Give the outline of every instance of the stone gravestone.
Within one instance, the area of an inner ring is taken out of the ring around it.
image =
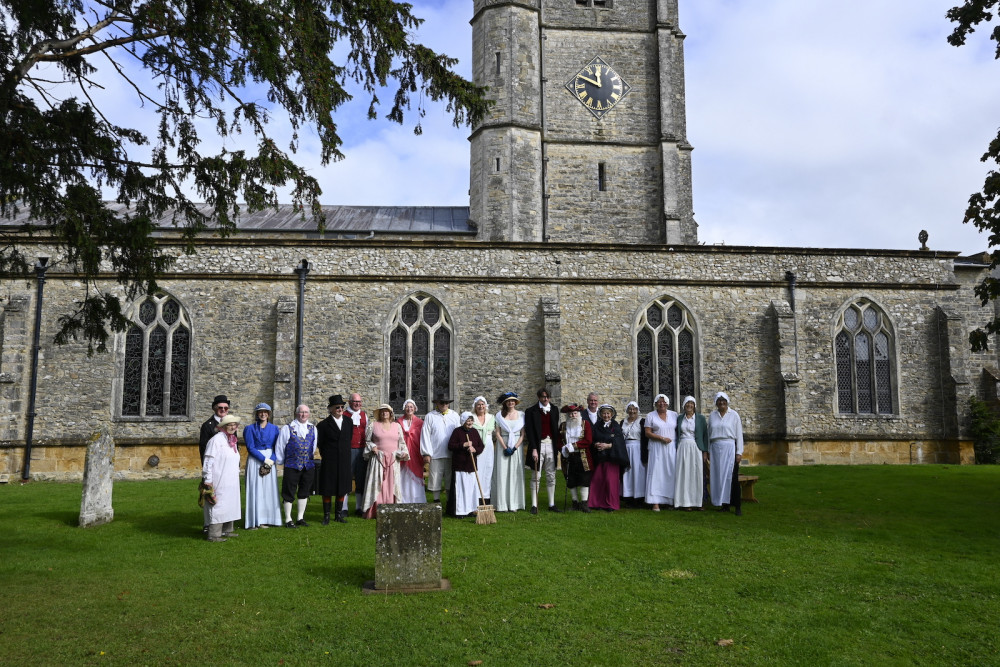
[[[364,588],[367,593],[404,593],[443,590],[450,590],[450,582],[442,577],[442,552],[441,548],[442,510],[440,504],[389,504],[379,506],[377,511],[376,538],[375,581],[366,582]]]
[[[80,527],[88,527],[109,523],[113,518],[112,496],[115,444],[109,430],[106,428],[92,436],[88,445],[85,463],[82,498],[79,520]]]

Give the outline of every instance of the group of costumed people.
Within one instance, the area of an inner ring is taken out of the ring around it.
[[[622,502],[687,510],[702,509],[704,502],[704,471],[708,469],[712,504],[722,512],[734,505],[740,515],[739,466],[743,451],[742,423],[723,391],[716,395],[716,408],[707,419],[697,411],[694,397],[684,398],[681,415],[669,409],[669,398],[662,393],[654,398],[655,410],[641,418],[636,401],[627,403],[625,418],[617,422],[617,410],[591,393],[585,407],[574,403],[557,409],[545,388],[537,391],[538,403],[520,412],[520,399],[514,391],[499,395],[500,411],[491,415],[486,397],[476,396],[471,411],[460,414],[450,409],[452,398],[440,393],[434,397],[434,409],[420,419],[415,401],[406,400],[399,418],[386,403],[375,410],[371,421],[361,409],[350,410],[340,394],[329,397],[328,417],[313,425],[307,405],[297,406],[294,422],[280,428],[271,422],[271,407],[263,402],[254,408],[255,421],[242,431],[247,448],[245,529],[306,526],[305,509],[314,490],[323,497],[323,524],[347,522],[347,497],[353,481],[357,495],[356,510],[366,518],[374,518],[379,504],[428,502],[428,490],[436,503],[447,490],[446,513],[450,516],[473,516],[481,504],[492,505],[499,513],[526,510],[525,469],[530,480],[531,512],[535,515],[543,476],[548,493],[549,511],[560,512],[555,500],[556,470],[562,468],[574,511],[619,510]],[[240,517],[238,417],[228,414],[228,400],[219,395],[213,405],[216,415],[202,426],[203,465],[200,501],[204,506],[207,539],[218,542],[237,535],[233,525]],[[276,467],[285,466],[279,495]],[[297,501],[297,518],[292,518],[293,501]]]

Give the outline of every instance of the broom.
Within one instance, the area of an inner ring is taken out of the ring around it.
[[[480,491],[480,499],[482,503],[477,507],[477,511],[475,523],[483,525],[492,524],[496,524],[496,519],[493,505],[486,505],[476,463],[476,456],[473,451],[471,458],[478,487]],[[467,440],[467,444],[471,445],[471,440]]]

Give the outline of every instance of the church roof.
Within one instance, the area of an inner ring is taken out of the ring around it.
[[[469,224],[469,206],[325,206],[321,207],[326,217],[325,234],[338,235],[368,234],[373,232],[396,234],[458,234],[475,235],[476,229]],[[268,209],[241,215],[237,225],[241,232],[317,234],[317,222],[312,216],[303,216],[291,205],[281,205],[274,209]],[[0,226],[19,226],[30,222],[26,209],[22,209],[19,215],[11,219],[0,219]],[[157,227],[164,232],[176,230],[169,212],[157,221]],[[112,211],[121,212],[127,210],[123,204],[112,203],[108,205]],[[206,215],[211,213],[210,207],[204,206],[200,208]],[[214,227],[214,223],[209,221],[209,228]]]

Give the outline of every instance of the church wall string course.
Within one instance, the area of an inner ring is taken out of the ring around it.
[[[71,310],[83,286],[62,268],[42,232],[21,240],[27,255],[53,257],[45,288],[31,474],[35,479],[80,479],[87,438],[110,422],[117,446],[116,473],[121,478],[197,477],[197,432],[216,393],[228,394],[234,413],[248,419],[256,402],[269,402],[279,425],[291,420],[296,379],[299,262],[307,259],[301,377],[303,399],[321,419],[329,394],[361,392],[367,408],[414,398],[425,413],[434,390],[444,388],[464,411],[478,394],[493,400],[503,391],[516,390],[528,406],[539,387],[548,386],[556,404],[583,400],[591,390],[620,409],[635,397],[648,412],[654,393],[670,394],[672,409],[689,392],[707,415],[716,391],[726,390],[743,419],[748,464],[972,463],[968,397],[990,395],[985,369],[997,366],[995,353],[971,353],[967,334],[989,316],[972,292],[988,267],[982,260],[941,251],[698,246],[691,194],[691,150],[685,130],[683,44],[675,0],[475,0],[473,11],[473,76],[498,102],[487,119],[470,134],[470,207],[327,207],[327,231],[284,210],[246,216],[236,237],[198,239],[196,255],[185,255],[166,222],[159,231],[162,247],[178,259],[159,283],[162,294],[128,304],[134,329],[114,336],[108,354],[87,358],[85,344],[53,345],[57,314]],[[35,300],[34,284],[8,281],[0,305],[0,472],[20,473],[23,457]]]

